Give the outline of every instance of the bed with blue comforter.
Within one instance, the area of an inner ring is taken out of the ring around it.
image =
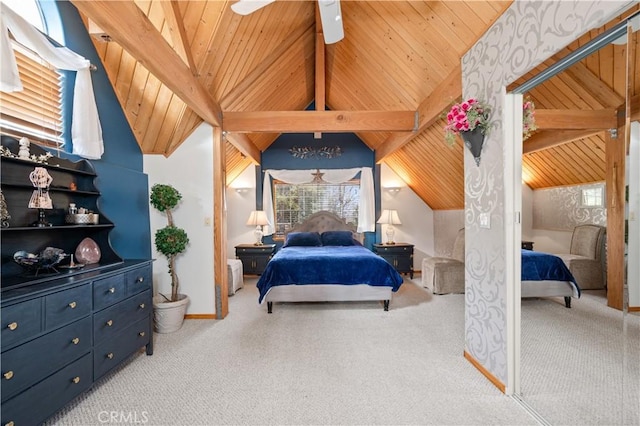
[[[282,248],[271,258],[257,283],[259,291],[259,303],[267,302],[268,312],[272,313],[272,301],[334,301],[379,300],[383,301],[384,309],[388,310],[391,293],[397,291],[403,282],[401,275],[384,259],[363,246],[360,242],[354,239],[351,231],[339,230],[326,230],[319,228],[323,232],[311,231],[289,232]],[[319,222],[326,225],[327,221],[326,211]]]
[[[552,254],[522,249],[521,266],[522,297],[540,297],[563,296],[567,307],[571,307],[571,297],[580,298],[580,289],[575,279],[561,258]]]

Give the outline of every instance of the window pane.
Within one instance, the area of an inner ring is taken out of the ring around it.
[[[35,53],[12,41],[21,82],[23,86],[23,91],[7,93],[0,91],[0,129],[2,133],[18,138],[27,137],[34,143],[54,147],[59,147],[65,144],[62,137],[61,92],[61,75]],[[14,8],[9,4],[14,10],[37,27],[42,28],[39,10],[35,2],[26,1],[20,2],[20,6],[31,6],[31,8]]]
[[[316,212],[324,210],[332,212],[344,219],[347,223],[351,223],[357,226],[359,194],[359,181],[353,181],[341,184],[308,184],[296,185],[278,182],[274,182],[275,212],[275,237],[280,238],[297,223],[304,221],[307,217]]]

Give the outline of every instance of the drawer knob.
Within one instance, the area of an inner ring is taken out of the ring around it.
[[[8,371],[2,375],[6,380],[8,380],[12,379],[14,375],[13,371]]]
[[[75,345],[77,345],[79,343],[80,339],[76,337],[77,338],[73,338],[71,342]]]
[[[145,335],[145,332],[143,331],[144,332],[139,332],[139,336],[142,337],[146,336]]]
[[[105,356],[109,359],[111,359],[115,356],[114,355],[113,353],[109,353]]]
[[[138,306],[142,309],[146,308],[145,307],[145,304],[143,303],[142,303]]]
[[[144,282],[144,277],[140,276],[141,277],[136,278],[136,283],[140,283]]]
[[[72,383],[76,384],[80,382],[80,378],[81,377],[77,376],[75,377],[71,380],[72,382]]]
[[[113,293],[111,294],[115,293],[115,289],[116,288],[113,287],[109,288],[109,293]]]
[[[13,322],[9,324],[8,325],[7,327],[8,329],[13,331],[14,330],[18,327],[18,323],[17,322]]]
[[[110,327],[111,326],[113,325],[113,320],[108,320],[106,323],[106,325]]]
[[[67,305],[72,309],[76,308],[77,304],[75,301],[73,302],[71,302]]]

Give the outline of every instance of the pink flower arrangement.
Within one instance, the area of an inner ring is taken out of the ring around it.
[[[490,106],[473,98],[472,98],[458,104],[453,105],[447,115],[447,124],[444,128],[445,134],[445,139],[449,145],[455,144],[455,136],[461,132],[470,131],[479,128],[484,135],[489,127],[489,116],[491,112]]]
[[[523,103],[523,141],[527,139],[531,136],[532,132],[536,130],[537,128],[535,121],[535,106],[534,102],[528,99]]]

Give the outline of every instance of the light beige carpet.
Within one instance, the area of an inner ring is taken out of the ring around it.
[[[434,296],[407,279],[392,301],[387,313],[379,302],[296,304],[274,304],[274,314],[266,314],[266,305],[257,305],[256,279],[245,279],[245,287],[230,298],[230,314],[223,320],[187,320],[180,331],[167,335],[156,335],[154,356],[137,355],[51,419],[48,424],[83,425],[104,424],[105,415],[113,415],[155,425],[332,424],[499,425],[529,425],[537,423],[512,399],[505,396],[463,358],[464,295]]]

